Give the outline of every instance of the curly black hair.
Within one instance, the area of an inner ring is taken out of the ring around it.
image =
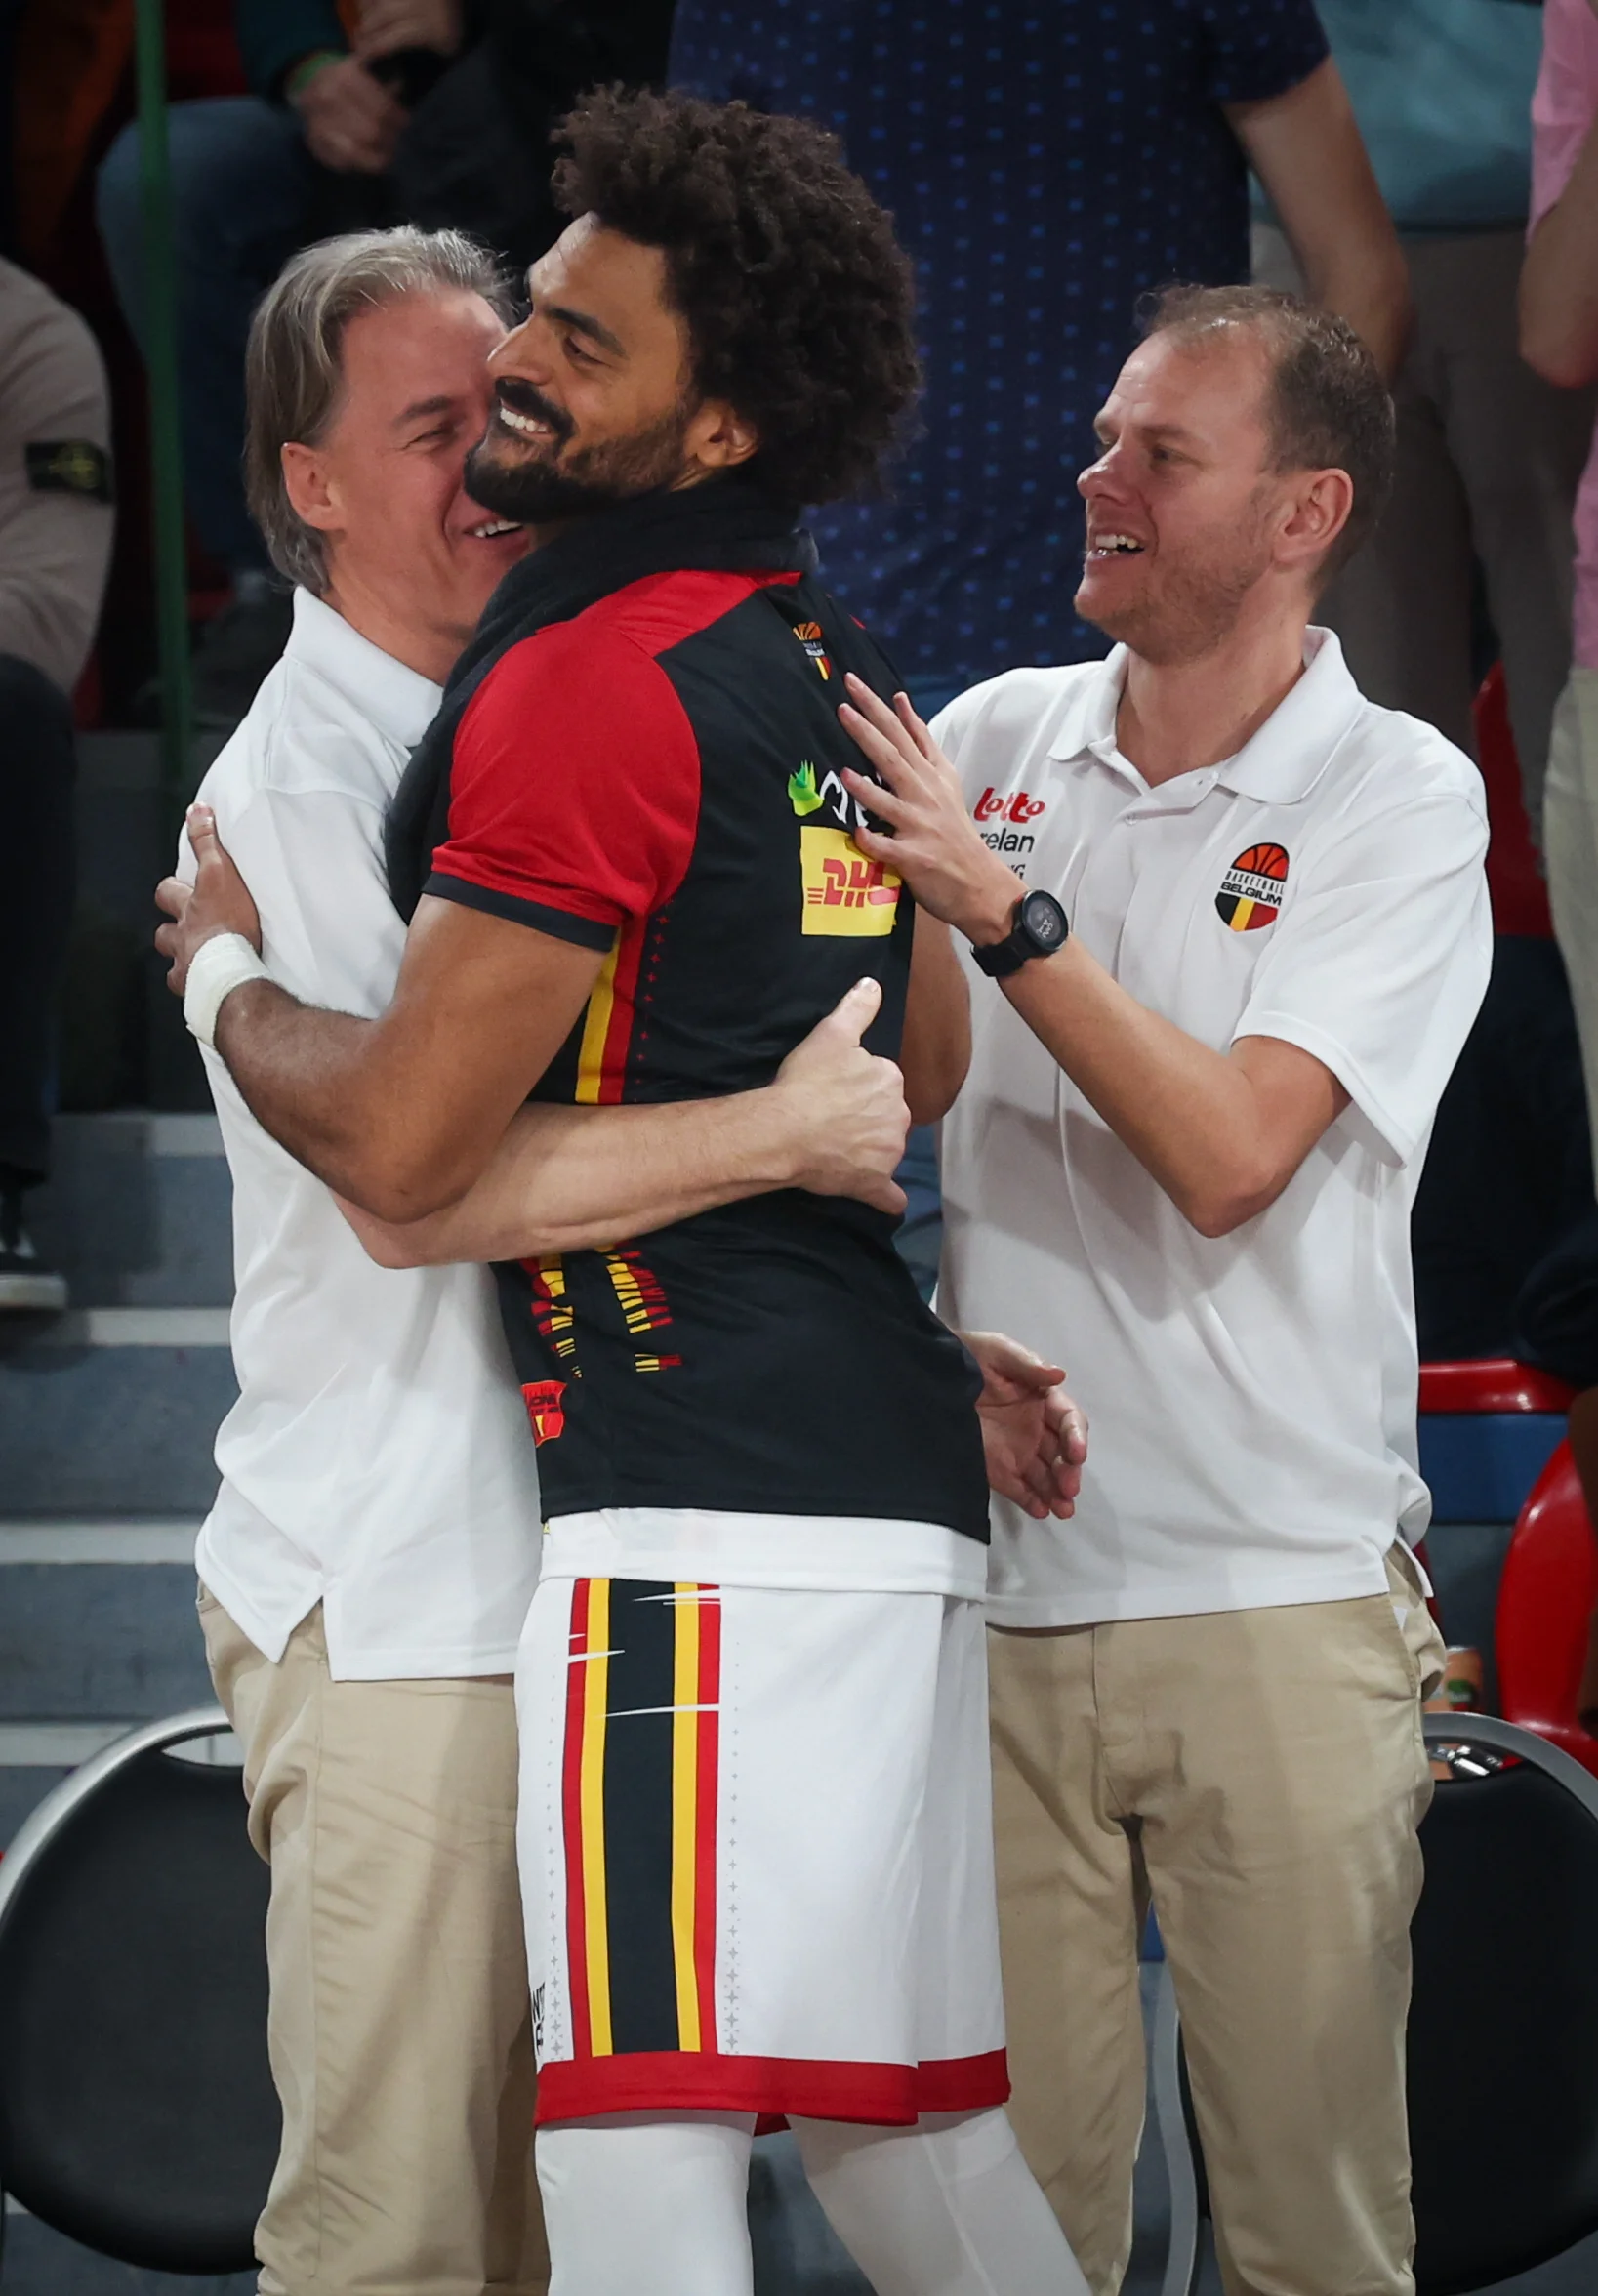
[[[669,295],[689,330],[696,391],[727,402],[755,429],[760,444],[749,467],[776,499],[793,506],[838,500],[871,489],[919,388],[912,270],[887,216],[844,163],[839,140],[809,121],[758,112],[744,103],[713,104],[688,96],[610,89],[594,92],[556,130],[555,198],[567,215],[594,214],[601,225],[665,255]]]

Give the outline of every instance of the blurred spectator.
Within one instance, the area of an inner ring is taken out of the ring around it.
[[[1394,494],[1380,530],[1328,595],[1320,616],[1339,634],[1352,674],[1373,701],[1421,717],[1474,756],[1472,702],[1484,666],[1472,638],[1476,563],[1501,654],[1529,820],[1538,842],[1550,718],[1571,659],[1571,507],[1591,433],[1592,402],[1551,389],[1518,357],[1515,314],[1530,192],[1532,92],[1537,69],[1541,11],[1514,0],[1320,0],[1320,13],[1411,269],[1415,313],[1414,337],[1396,388],[1400,449]],[[1256,277],[1295,286],[1295,270],[1281,232],[1265,226],[1256,236]]]
[[[108,394],[101,356],[85,323],[29,274],[0,260],[0,811],[13,860],[0,926],[0,1310],[59,1309],[67,1303],[61,1276],[40,1262],[23,1223],[24,1192],[48,1174],[54,1053],[54,1011],[74,892],[72,690],[89,657],[112,542]]]
[[[1533,105],[1534,146],[1532,224],[1521,292],[1521,345],[1525,357],[1545,381],[1570,392],[1598,379],[1598,20],[1585,0],[1546,0],[1542,58]],[[1598,453],[1591,453],[1581,477],[1576,512],[1574,662],[1555,713],[1548,765],[1544,825],[1551,908],[1578,1019],[1590,1117],[1598,1118]],[[1588,415],[1587,439],[1591,448],[1590,405],[1573,402]]]
[[[1268,183],[1316,297],[1351,319],[1389,367],[1400,348],[1407,306],[1402,262],[1310,0],[1115,0],[996,7],[987,0],[772,0],[756,10],[729,0],[677,0],[671,77],[702,93],[812,115],[835,129],[917,262],[926,380],[922,435],[893,477],[893,502],[830,509],[815,521],[826,578],[888,648],[928,715],[963,688],[1012,666],[1102,657],[1109,641],[1073,615],[1085,533],[1076,476],[1096,456],[1092,421],[1137,337],[1134,308],[1143,292],[1175,279],[1220,284],[1249,276],[1247,159]]]
[[[244,345],[253,307],[295,247],[333,231],[405,222],[462,228],[524,268],[559,228],[549,196],[548,130],[581,89],[602,79],[658,80],[664,69],[670,0],[360,0],[352,43],[333,0],[235,0],[237,36],[253,94],[173,105],[168,119],[177,242],[185,493],[199,540],[228,569],[234,600],[207,629],[194,660],[195,720],[219,728],[237,723],[288,634],[289,600],[272,585],[264,548],[247,515],[241,482]],[[137,336],[143,305],[137,125],[121,134],[100,170],[97,212],[119,300]]]

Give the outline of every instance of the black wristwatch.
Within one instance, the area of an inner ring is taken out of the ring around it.
[[[972,958],[981,970],[993,978],[1004,978],[1015,972],[1033,958],[1050,956],[1063,946],[1069,936],[1069,922],[1064,909],[1054,896],[1044,890],[1029,890],[1018,900],[1013,915],[1012,929],[1005,939],[985,947],[972,947]]]

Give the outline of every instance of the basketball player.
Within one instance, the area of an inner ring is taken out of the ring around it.
[[[824,2206],[881,2296],[1058,2296],[1083,2282],[1009,2133],[993,1899],[982,1625],[987,1504],[976,1364],[921,1305],[883,1215],[855,1203],[781,1190],[617,1245],[501,1268],[506,1328],[536,1433],[550,1536],[520,1662],[522,1879],[541,2070],[538,2154],[557,2296],[749,2296],[746,2169],[758,2115],[788,2115]],[[531,276],[532,315],[496,352],[497,409],[468,470],[474,500],[556,534],[502,583],[402,790],[390,826],[390,884],[416,911],[392,1004],[375,1021],[309,1009],[274,983],[237,925],[249,916],[206,822],[193,823],[199,882],[164,939],[192,1027],[214,1043],[259,1122],[340,1194],[393,1224],[433,1216],[469,1192],[524,1097],[603,1107],[727,1094],[762,1080],[859,976],[882,985],[871,1048],[900,1058],[913,1113],[939,1115],[967,1060],[966,998],[947,935],[856,842],[866,810],[841,785],[855,753],[836,715],[845,669],[885,694],[897,682],[867,636],[821,590],[794,506],[859,492],[891,445],[916,384],[908,267],[880,210],[814,126],[677,98],[605,95],[572,118],[556,185],[573,225]]]

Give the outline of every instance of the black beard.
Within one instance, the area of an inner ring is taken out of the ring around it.
[[[470,452],[465,465],[466,489],[471,499],[498,515],[531,526],[582,516],[672,484],[683,472],[683,435],[692,410],[679,406],[632,437],[579,449],[547,462],[532,455],[502,461],[497,449],[504,430],[491,428]]]

